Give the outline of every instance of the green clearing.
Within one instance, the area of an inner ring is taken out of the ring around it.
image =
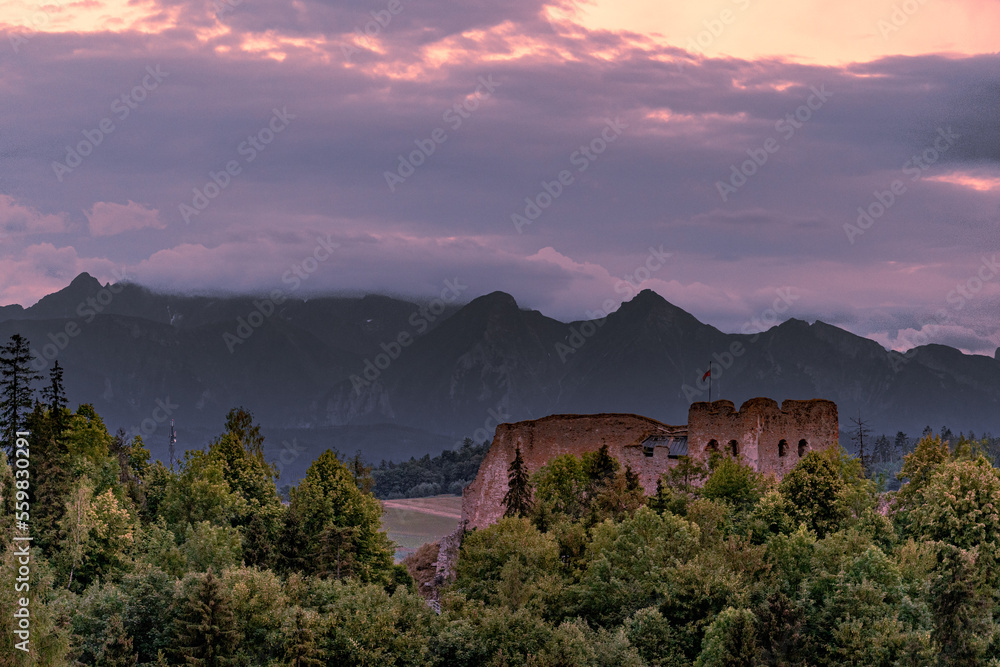
[[[395,556],[398,562],[425,543],[435,541],[455,530],[460,520],[461,508],[461,497],[451,495],[386,501],[382,521],[383,528],[397,545]]]

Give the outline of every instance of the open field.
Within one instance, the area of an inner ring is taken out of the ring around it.
[[[461,518],[461,496],[444,495],[434,497],[391,500],[383,501],[384,509],[382,524],[388,535],[398,546],[395,554],[397,562],[425,543],[437,540],[453,531]]]

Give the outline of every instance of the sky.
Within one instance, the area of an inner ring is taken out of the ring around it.
[[[600,315],[647,288],[726,332],[757,330],[789,317],[834,324],[898,350],[933,341],[992,356],[1000,341],[1000,3],[990,0],[710,0],[706,2],[366,0],[362,2],[230,0],[7,0],[0,9],[0,303],[29,305],[86,271],[105,282],[123,278],[164,291],[311,294],[379,292],[427,300],[459,284],[463,301],[501,289],[525,306],[567,322]]]

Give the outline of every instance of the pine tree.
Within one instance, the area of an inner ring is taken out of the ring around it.
[[[0,439],[11,457],[15,450],[16,432],[24,429],[25,415],[31,410],[33,393],[32,382],[40,380],[41,376],[31,368],[29,363],[31,359],[29,342],[19,334],[14,334],[7,345],[0,348],[0,391],[2,395],[0,402]]]
[[[64,514],[66,498],[72,487],[72,480],[69,471],[69,452],[64,435],[56,433],[52,413],[45,410],[41,403],[36,401],[34,411],[26,417],[26,429],[31,432],[31,472],[33,479],[31,487],[31,524],[36,546],[45,551],[55,546],[59,538],[58,525]]]
[[[187,664],[199,667],[217,667],[231,664],[237,641],[236,625],[228,594],[210,567],[193,592],[182,604],[181,612],[177,622],[178,634],[176,643],[178,655]]]
[[[511,516],[524,517],[530,512],[532,505],[530,481],[529,475],[518,447],[515,453],[515,457],[508,469],[508,490],[503,499],[503,503],[506,509],[505,516]]]
[[[64,389],[63,376],[63,369],[56,360],[50,370],[50,384],[42,390],[42,396],[52,416],[58,433],[62,433],[65,429],[67,412],[66,414],[67,402]]]
[[[374,468],[363,460],[360,450],[351,458],[346,462],[351,472],[359,489],[366,494],[370,494],[374,485],[374,480],[372,474]]]

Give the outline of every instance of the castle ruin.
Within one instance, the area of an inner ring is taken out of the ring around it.
[[[463,519],[469,528],[483,528],[497,521],[505,513],[502,501],[508,489],[507,471],[518,447],[529,472],[534,473],[554,457],[565,454],[581,455],[607,445],[610,454],[637,473],[647,496],[655,493],[657,480],[684,455],[705,462],[713,451],[737,458],[759,472],[782,477],[808,452],[837,446],[839,429],[836,403],[828,400],[786,400],[780,405],[770,398],[754,398],[745,402],[737,412],[732,401],[697,402],[691,405],[687,425],[671,426],[650,418],[628,414],[554,415],[534,420],[499,425],[491,446],[479,469],[476,479],[464,489],[462,507]]]

